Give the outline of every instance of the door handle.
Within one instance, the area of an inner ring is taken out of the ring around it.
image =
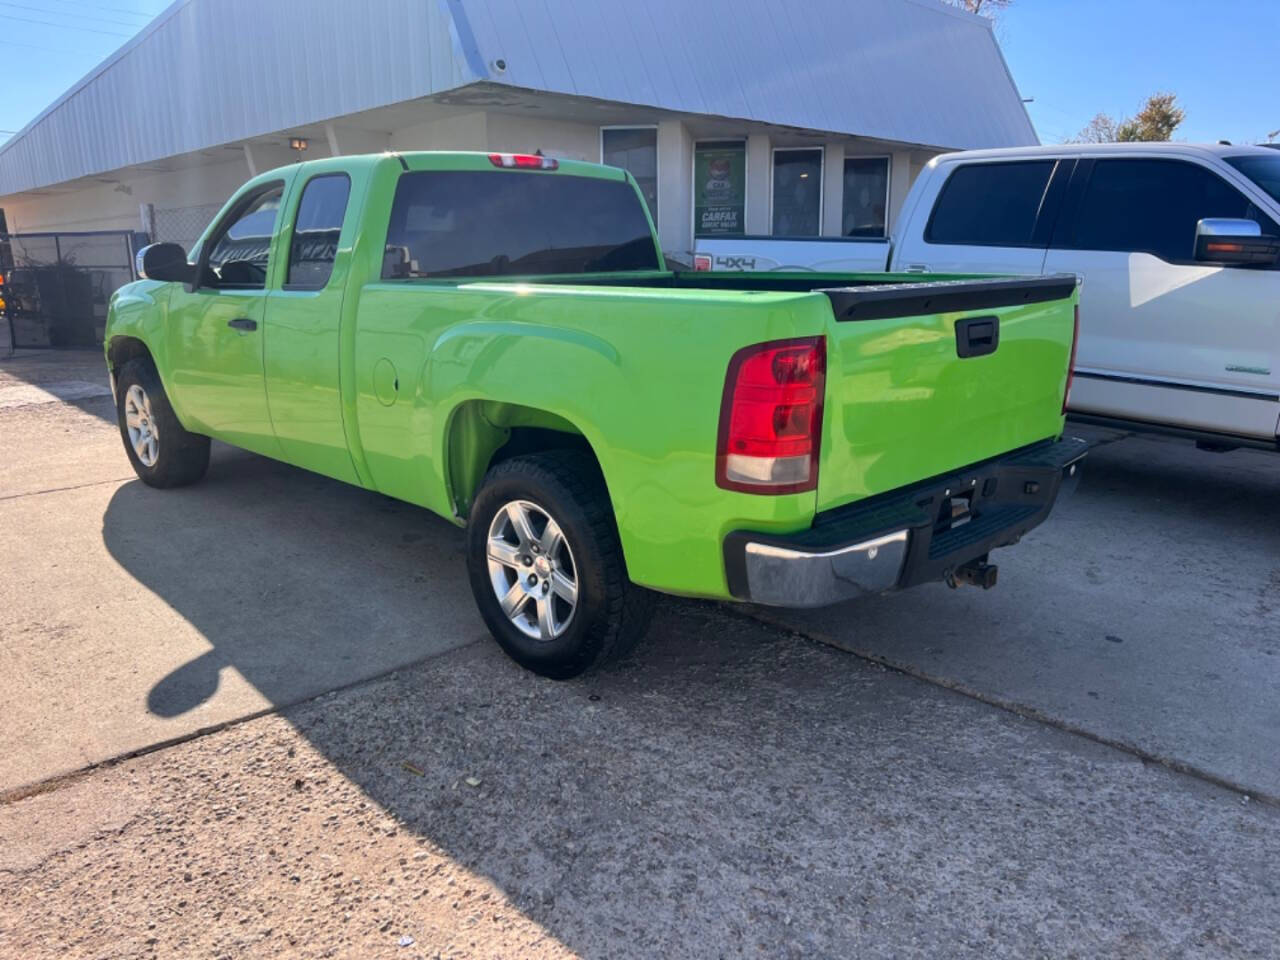
[[[242,331],[252,331],[256,330],[258,325],[255,320],[247,318],[236,318],[228,321],[228,326],[234,329]]]
[[[961,358],[976,357],[992,354],[997,350],[999,341],[999,318],[994,315],[960,319],[955,326],[957,356]]]

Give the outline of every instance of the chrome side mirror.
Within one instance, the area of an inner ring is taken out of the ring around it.
[[[1201,262],[1240,266],[1247,265],[1270,265],[1280,260],[1280,237],[1263,236],[1260,225],[1256,221],[1247,219],[1205,218],[1198,221],[1195,238],[1195,259]]]

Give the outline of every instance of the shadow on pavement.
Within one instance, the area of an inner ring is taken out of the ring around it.
[[[1204,949],[1267,941],[1272,891],[1255,886],[1279,851],[1238,803],[1158,768],[875,667],[702,603],[668,601],[636,659],[585,680],[556,684],[519,671],[484,636],[466,584],[460,531],[419,509],[221,446],[206,483],[167,493],[130,482],[115,494],[103,519],[103,537],[113,557],[204,634],[213,649],[154,683],[148,707],[160,716],[177,716],[214,695],[221,672],[233,667],[277,706],[476,640],[486,641],[361,687],[298,705],[285,715],[333,767],[408,830],[501,887],[519,908],[573,950],[592,956],[820,955],[895,954],[902,929],[919,955],[982,953],[1016,942],[1053,954],[1164,953],[1192,942]],[[1093,482],[1118,485],[1126,497],[1158,482],[1138,464],[1101,469]],[[1187,492],[1194,502],[1255,501]],[[323,784],[296,780],[301,803]]]
[[[216,443],[208,477],[197,486],[169,491],[154,490],[135,480],[115,492],[103,518],[103,541],[114,559],[204,635],[213,649],[156,682],[147,699],[148,710],[161,717],[178,717],[214,696],[223,670],[233,667],[275,706],[286,705],[475,640],[483,633],[464,579],[460,530],[419,508]]]
[[[109,379],[102,351],[97,349],[19,349],[12,356],[0,358],[0,388],[24,385],[38,388],[62,403],[114,424],[116,420],[114,404],[109,392]],[[12,407],[8,409],[27,409],[46,406],[41,401],[26,407]]]

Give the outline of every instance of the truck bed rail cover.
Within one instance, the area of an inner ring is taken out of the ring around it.
[[[880,284],[851,287],[817,289],[830,298],[837,321],[886,319],[946,312],[991,309],[1070,298],[1077,284],[1077,277],[1068,273],[1040,277],[977,279]]]

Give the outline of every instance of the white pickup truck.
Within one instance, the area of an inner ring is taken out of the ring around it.
[[[1280,449],[1280,152],[1259,147],[1179,144],[1103,144],[969,151],[936,156],[923,170],[906,199],[892,240],[736,238],[698,239],[694,256],[697,269],[737,269],[1011,274],[1073,273],[1081,277],[1080,334],[1069,411],[1074,419],[1185,436],[1212,450],[1244,446]]]

